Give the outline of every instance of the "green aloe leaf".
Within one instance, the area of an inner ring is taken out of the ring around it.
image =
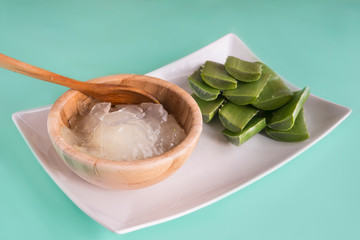
[[[237,80],[228,74],[228,73],[225,69],[224,65],[222,64],[211,61],[206,61],[203,68],[201,72],[201,76],[204,82],[212,87],[217,89],[224,90],[235,89],[237,85]]]
[[[220,120],[225,128],[230,130],[234,132],[238,132],[242,130],[246,125],[246,124],[260,111],[250,106],[242,106],[231,103],[232,102],[227,102],[219,111],[219,116]]]
[[[203,120],[207,123],[209,123],[213,118],[215,116],[219,109],[225,101],[225,98],[221,96],[220,96],[216,99],[212,101],[206,101],[200,98],[195,94],[192,94],[192,96],[197,103],[201,111],[203,118]]]
[[[237,146],[238,146],[245,142],[258,133],[263,129],[266,127],[266,122],[265,118],[258,117],[256,116],[247,123],[245,127],[242,131],[238,132],[233,132],[227,129],[225,129],[222,133],[230,142]]]
[[[258,62],[250,62],[231,56],[229,56],[226,61],[225,66],[226,71],[232,76],[235,78],[240,81],[247,82],[251,82],[256,81],[259,79],[262,72],[262,63]]]
[[[218,96],[220,94],[220,90],[212,87],[207,84],[203,81],[200,73],[201,71],[201,67],[197,70],[194,73],[188,77],[188,82],[190,87],[194,92],[197,96],[206,101],[208,101],[215,100]]]
[[[304,112],[303,108],[302,108],[297,117],[295,122],[293,126],[290,130],[286,131],[275,130],[271,128],[267,127],[266,127],[265,131],[267,135],[274,139],[279,141],[290,142],[297,142],[306,140],[309,136],[305,120]]]
[[[274,110],[281,107],[291,100],[293,94],[290,90],[285,84],[282,80],[281,77],[266,65],[264,63],[263,68],[263,74],[267,73],[272,75],[260,94],[254,102],[250,103],[257,108],[263,110]]]
[[[240,82],[237,83],[237,88],[232,90],[226,90],[223,92],[223,96],[224,96],[230,101],[238,105],[246,105],[251,103],[255,101],[258,97],[264,88],[268,81],[271,75],[267,73],[263,73],[258,81],[246,83]]]
[[[272,129],[284,131],[288,130],[292,128],[299,113],[308,97],[310,93],[310,89],[309,87],[305,87],[305,88],[299,91],[295,92],[293,97],[292,100],[282,107],[274,112],[268,124],[268,127],[272,128]]]

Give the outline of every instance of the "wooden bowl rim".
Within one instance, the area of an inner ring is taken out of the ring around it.
[[[183,89],[172,83],[155,77],[133,74],[117,74],[95,78],[88,81],[90,82],[99,83],[116,81],[117,80],[123,80],[127,78],[131,78],[131,80],[137,80],[149,82],[171,89],[177,94],[190,106],[190,110],[194,115],[192,124],[188,133],[183,141],[178,145],[169,151],[157,156],[145,159],[128,161],[124,160],[111,160],[100,158],[87,154],[76,149],[66,142],[61,133],[59,121],[60,117],[60,111],[66,101],[78,93],[78,91],[72,90],[68,90],[58,98],[51,108],[48,117],[47,127],[49,135],[53,143],[63,152],[80,162],[88,164],[105,165],[123,167],[132,167],[142,165],[147,165],[175,159],[187,151],[187,148],[191,146],[196,145],[202,130],[202,126],[203,124],[201,112],[195,100]]]

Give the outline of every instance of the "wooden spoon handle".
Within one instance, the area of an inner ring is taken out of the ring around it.
[[[5,55],[0,53],[0,67],[9,70],[38,79],[53,83],[67,87],[76,90],[80,90],[78,91],[85,90],[83,86],[87,84],[86,83],[69,78],[37,67],[18,60]]]
[[[124,86],[116,84],[98,84],[79,81],[57,74],[51,72],[31,65],[15,59],[0,53],[0,67],[8,70],[12,71],[38,79],[53,83],[67,87],[81,92],[101,101],[111,102],[116,104],[119,103],[125,103],[132,104],[144,102],[151,102],[160,103],[157,99],[150,94],[144,90],[128,86]]]

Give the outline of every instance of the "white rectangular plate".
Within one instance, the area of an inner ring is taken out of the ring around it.
[[[305,112],[310,138],[304,142],[296,143],[286,143],[276,141],[259,134],[239,147],[230,144],[220,133],[222,129],[221,124],[216,120],[209,125],[205,124],[202,134],[196,149],[181,169],[163,182],[141,190],[125,191],[114,191],[102,189],[86,182],[73,173],[62,161],[57,155],[50,142],[46,127],[47,117],[50,106],[14,113],[13,118],[16,125],[42,166],[54,181],[73,202],[88,215],[110,230],[120,234],[132,231],[170,220],[184,215],[206,206],[223,198],[239,190],[275,170],[311,146],[331,131],[350,114],[351,110],[347,108],[310,95],[305,105]],[[190,92],[187,82],[187,77],[207,60],[211,60],[223,63],[227,56],[231,55],[250,61],[259,60],[246,46],[242,41],[233,34],[229,34],[201,49],[177,61],[148,74],[157,77],[170,81]],[[287,82],[291,89],[299,89],[294,86]]]

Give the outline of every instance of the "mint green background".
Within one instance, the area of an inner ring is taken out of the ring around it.
[[[235,33],[262,59],[287,79],[299,86],[310,86],[312,93],[330,101],[352,108],[353,112],[345,121],[324,139],[283,167],[244,189],[208,207],[172,221],[120,236],[109,231],[90,218],[68,199],[42,168],[27,146],[11,120],[11,113],[53,103],[67,89],[0,69],[0,101],[2,105],[0,115],[0,239],[156,239],[347,239],[360,239],[360,197],[359,116],[360,20],[360,1],[229,1],[209,1],[91,0],[83,1],[61,0],[0,0],[0,52],[58,73],[81,80],[117,73],[133,73],[144,74],[180,58],[208,44],[230,32]]]

